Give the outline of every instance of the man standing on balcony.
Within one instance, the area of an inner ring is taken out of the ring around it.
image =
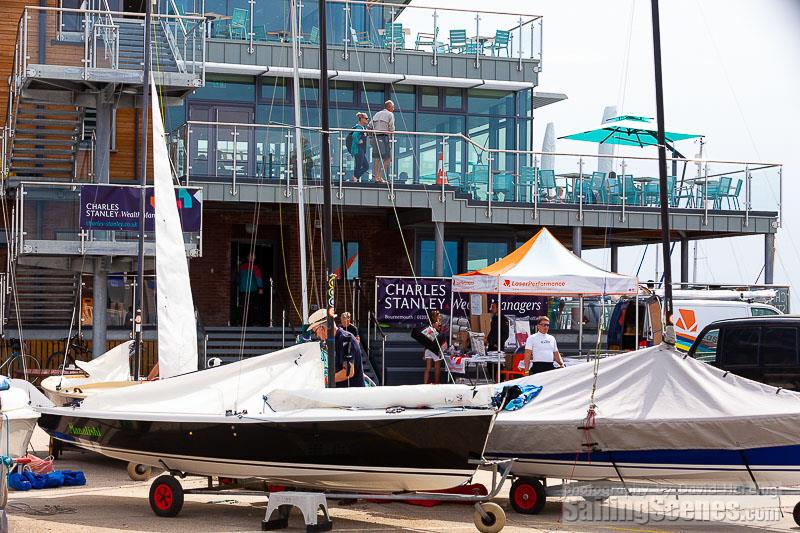
[[[395,130],[394,104],[391,100],[387,100],[384,105],[384,109],[376,113],[368,126],[373,132],[372,140],[373,176],[375,182],[379,183],[383,182],[383,177],[391,164],[391,149],[390,136]]]

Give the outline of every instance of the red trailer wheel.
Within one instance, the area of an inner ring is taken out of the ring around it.
[[[179,482],[173,477],[169,475],[161,475],[152,483],[149,494],[149,502],[152,510],[157,516],[166,517],[173,517],[178,515],[182,508],[184,501],[184,492]]]
[[[512,507],[517,513],[524,514],[538,514],[543,508],[546,502],[546,492],[544,486],[538,479],[532,478],[517,478],[510,488],[509,499]]]

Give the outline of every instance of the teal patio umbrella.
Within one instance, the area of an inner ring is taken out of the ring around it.
[[[560,137],[562,139],[585,141],[601,144],[610,144],[639,147],[657,146],[657,126],[651,117],[628,115],[622,115],[610,118],[602,123],[599,128],[583,132]],[[676,157],[685,158],[674,147],[675,142],[683,140],[704,137],[699,134],[669,132],[665,132],[666,146]]]

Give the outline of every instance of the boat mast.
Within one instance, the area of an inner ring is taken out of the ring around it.
[[[144,59],[142,89],[141,145],[140,150],[141,157],[140,172],[140,202],[137,271],[137,277],[134,306],[134,355],[132,376],[134,383],[138,382],[140,368],[142,341],[144,274],[145,267],[144,258],[144,245],[147,172],[150,93],[151,59],[151,32],[152,2],[146,1],[146,7],[143,45],[144,49]]]
[[[657,129],[657,138],[659,165],[659,188],[662,237],[662,247],[664,283],[664,305],[666,326],[670,327],[672,323],[672,278],[670,252],[669,219],[669,212],[667,182],[666,144],[664,122],[664,111],[660,38],[660,25],[658,0],[651,0],[654,63]]]
[[[307,321],[309,314],[307,278],[307,267],[305,215],[304,185],[301,122],[301,96],[299,78],[299,42],[296,0],[291,0],[290,4],[291,12],[291,33],[293,68],[293,74],[295,149],[295,161],[298,197],[298,226],[300,249],[300,269],[301,283],[302,317],[303,322]]]
[[[327,283],[327,329],[328,333],[326,342],[328,355],[327,382],[329,387],[335,387],[335,366],[334,319],[333,321],[335,279],[332,267],[332,247],[333,243],[332,230],[332,210],[330,166],[331,166],[329,139],[329,100],[327,54],[327,37],[326,0],[318,0],[320,36],[319,42],[320,66],[321,124],[321,175],[323,187],[323,245],[325,256],[325,268]],[[342,275],[346,277],[346,267],[342,265]]]

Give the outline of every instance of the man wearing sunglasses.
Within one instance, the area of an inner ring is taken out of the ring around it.
[[[528,370],[530,375],[551,370],[554,368],[554,363],[563,368],[565,366],[562,358],[559,352],[555,338],[548,333],[549,329],[549,319],[545,316],[537,318],[537,332],[527,338],[525,345],[525,352],[524,359],[521,363],[520,370]]]

